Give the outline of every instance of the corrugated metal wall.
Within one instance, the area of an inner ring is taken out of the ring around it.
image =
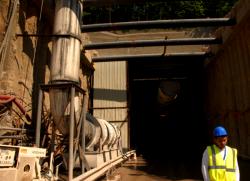
[[[127,67],[126,62],[105,62],[101,63],[95,63],[94,84],[94,89],[93,112],[93,116],[104,119],[119,126],[121,128],[122,136],[122,142],[123,148],[128,148],[128,126],[127,95]]]
[[[238,6],[233,10],[232,15],[235,15],[237,19],[237,25],[231,28],[220,29],[218,35],[223,37],[223,41],[227,41],[220,47],[212,47],[212,51],[217,52],[216,57],[208,65],[206,74],[207,78],[206,82],[207,84],[206,105],[205,105],[209,123],[211,127],[219,123],[225,125],[230,134],[229,144],[238,148],[240,155],[250,157],[250,6],[249,2],[243,0],[239,2]]]

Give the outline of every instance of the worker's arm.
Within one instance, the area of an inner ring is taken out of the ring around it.
[[[210,181],[208,171],[208,154],[207,149],[206,149],[203,154],[201,168],[202,173],[204,181]]]

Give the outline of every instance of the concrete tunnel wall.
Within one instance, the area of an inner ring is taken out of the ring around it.
[[[213,59],[207,60],[206,69],[206,77],[205,81],[206,85],[205,104],[205,109],[208,129],[212,130],[214,125],[221,124],[225,126],[228,130],[230,135],[229,138],[229,145],[236,147],[238,150],[240,155],[244,157],[250,157],[250,81],[250,8],[250,4],[248,0],[240,0],[227,16],[236,17],[237,25],[230,27],[219,28],[216,33],[216,37],[222,37],[224,44],[210,47],[215,56]]]

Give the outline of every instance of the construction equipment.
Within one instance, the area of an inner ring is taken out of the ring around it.
[[[41,174],[41,167],[39,163],[39,159],[45,157],[46,155],[46,149],[33,147],[12,146],[8,145],[0,145],[0,176],[1,180],[9,181],[38,180],[42,181],[43,180]]]

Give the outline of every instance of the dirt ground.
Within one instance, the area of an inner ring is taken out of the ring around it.
[[[176,166],[170,167],[166,165],[165,166],[161,166],[154,164],[150,164],[145,160],[141,157],[138,157],[137,160],[130,160],[126,162],[120,167],[115,170],[111,173],[107,173],[106,177],[101,179],[100,181],[202,181],[198,179],[185,178],[182,178],[174,176],[173,172],[177,171],[176,170]],[[182,175],[181,172],[180,175]]]

